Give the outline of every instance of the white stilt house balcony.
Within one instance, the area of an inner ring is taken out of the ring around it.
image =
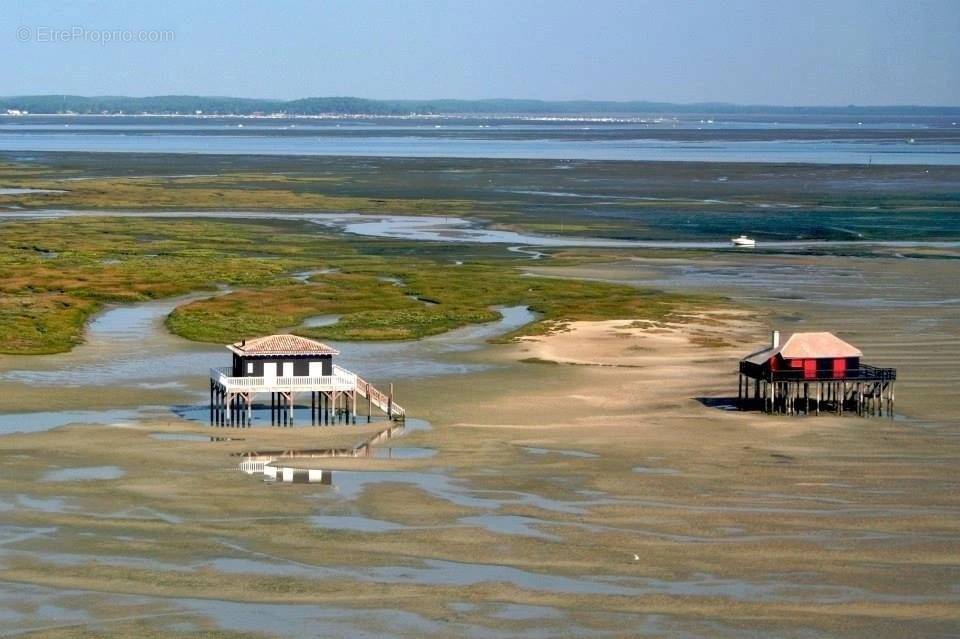
[[[240,392],[255,392],[314,391],[351,391],[355,389],[360,378],[356,374],[338,366],[334,366],[332,375],[312,377],[308,376],[274,377],[233,377],[231,367],[211,368],[211,379],[219,384],[229,391]]]
[[[270,394],[271,422],[292,423],[296,394],[311,393],[311,422],[329,422],[331,409],[336,419],[356,422],[359,400],[366,400],[367,418],[374,406],[392,419],[403,419],[406,412],[392,401],[392,393],[383,393],[356,374],[333,363],[333,357],[340,352],[320,342],[293,335],[274,335],[245,341],[226,346],[233,354],[233,366],[210,369],[211,420],[219,425],[250,425],[254,396],[265,393]]]

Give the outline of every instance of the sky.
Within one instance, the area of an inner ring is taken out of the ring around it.
[[[177,94],[278,98],[345,95],[380,99],[493,98],[628,100],[794,105],[960,105],[960,0],[632,0],[393,1],[385,0],[171,0],[31,1],[0,0],[0,95],[58,94],[139,96]]]

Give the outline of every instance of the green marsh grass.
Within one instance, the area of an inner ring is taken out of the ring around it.
[[[566,321],[617,318],[664,319],[702,300],[621,285],[524,275],[517,266],[527,261],[498,247],[462,247],[471,260],[458,266],[448,246],[421,243],[353,238],[326,234],[314,224],[292,221],[120,218],[81,218],[6,222],[0,226],[0,351],[10,353],[45,353],[65,351],[80,342],[86,320],[107,304],[137,302],[226,287],[234,290],[179,306],[166,320],[170,331],[192,340],[223,343],[285,330],[317,338],[344,340],[396,340],[415,339],[499,318],[494,306],[525,305],[542,316],[540,320],[502,338],[547,332]],[[305,318],[323,313],[342,316],[336,324],[320,327],[302,327]],[[292,278],[294,272],[324,269],[305,282]]]

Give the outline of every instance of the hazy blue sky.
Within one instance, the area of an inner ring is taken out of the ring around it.
[[[172,0],[140,2],[118,0],[57,2],[0,1],[0,95],[43,93],[151,95],[172,93],[287,98],[326,95],[351,95],[375,98],[501,97],[732,102],[778,104],[960,104],[960,0],[705,1],[507,1],[461,2]],[[140,31],[171,31],[172,42],[96,42],[118,29],[137,39]],[[69,41],[52,30],[70,32]]]

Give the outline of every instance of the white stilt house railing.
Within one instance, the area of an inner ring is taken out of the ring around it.
[[[312,415],[317,409],[316,397],[323,397],[335,404],[340,399],[344,405],[344,411],[355,420],[357,412],[357,399],[367,400],[368,414],[370,406],[376,407],[392,420],[404,420],[405,410],[393,401],[392,396],[379,390],[373,385],[347,369],[334,365],[333,374],[315,377],[307,376],[265,377],[234,377],[230,367],[210,368],[211,392],[211,418],[216,408],[218,422],[248,421],[254,394],[271,393],[271,406],[274,396],[283,398],[284,405],[290,409],[291,419],[295,393],[311,393],[311,403]],[[233,415],[238,409],[240,414]]]
[[[358,376],[347,370],[335,365],[333,369],[333,375],[316,377],[302,376],[280,377],[232,377],[230,367],[211,368],[211,379],[219,384],[229,392],[269,392],[314,391],[338,391],[349,392],[357,388]]]

